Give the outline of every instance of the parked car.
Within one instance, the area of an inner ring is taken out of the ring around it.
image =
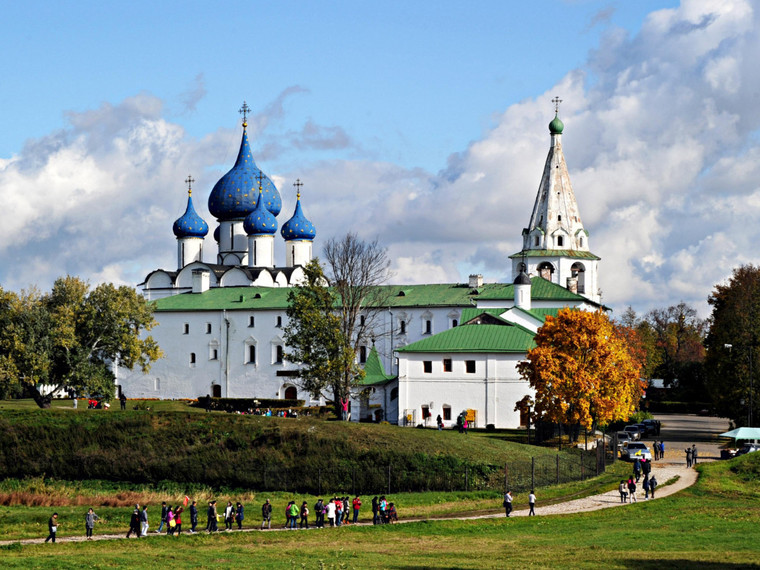
[[[736,452],[736,455],[741,455],[753,452],[760,451],[760,444],[756,443],[745,443],[743,447]]]
[[[617,439],[618,443],[617,444],[618,448],[622,447],[624,443],[632,441],[629,433],[624,431],[620,431],[622,432],[617,432]]]
[[[641,435],[642,438],[651,434],[652,433],[647,425],[643,423],[634,424],[634,425],[639,428]]]
[[[652,419],[646,419],[641,422],[647,427],[647,434],[652,435],[659,435],[660,429],[660,422],[656,420]]]
[[[651,461],[652,457],[649,449],[644,443],[634,441],[625,443],[621,449],[620,455],[623,460],[633,461],[637,458]]]
[[[637,441],[641,439],[642,431],[635,425],[629,425],[624,428],[625,432],[629,433],[632,440]]]

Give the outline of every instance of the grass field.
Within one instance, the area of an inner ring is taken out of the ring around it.
[[[627,569],[696,568],[757,568],[760,555],[757,530],[760,520],[760,452],[727,462],[699,465],[701,476],[696,485],[671,497],[583,514],[547,517],[539,517],[466,521],[431,521],[380,527],[347,527],[314,531],[232,533],[210,536],[155,537],[145,540],[29,545],[8,545],[0,550],[5,567],[101,568],[118,566],[143,567],[254,566],[261,568],[615,568]]]

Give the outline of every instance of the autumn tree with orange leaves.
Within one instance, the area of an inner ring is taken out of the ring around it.
[[[644,390],[644,383],[640,380],[641,358],[639,347],[630,345],[627,339],[633,331],[614,325],[603,311],[592,312],[562,308],[555,317],[549,316],[535,337],[535,347],[528,352],[527,360],[519,364],[519,372],[535,391],[534,416],[567,425],[578,425],[590,430],[597,424],[605,424],[617,420],[626,420],[636,409]]]

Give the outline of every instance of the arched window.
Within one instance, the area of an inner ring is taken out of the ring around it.
[[[284,399],[294,400],[297,399],[297,391],[296,387],[292,386],[289,386],[285,388],[284,393]]]
[[[392,400],[396,400],[398,397],[398,387],[395,387],[391,389],[390,395],[390,399]]]
[[[216,398],[220,398],[222,397],[221,386],[217,384],[212,384],[212,397]]]
[[[554,268],[550,262],[544,262],[539,265],[537,269],[539,276],[547,280],[551,281],[554,272]]]
[[[578,293],[585,294],[585,268],[583,264],[576,262],[571,267],[571,276],[577,279],[577,287]]]

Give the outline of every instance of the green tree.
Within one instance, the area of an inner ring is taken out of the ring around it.
[[[569,309],[561,309],[555,318],[550,315],[535,336],[535,347],[528,352],[526,360],[518,364],[518,370],[535,391],[534,411],[537,418],[545,418],[561,424],[579,425],[591,430],[596,424],[606,424],[612,421],[628,418],[635,410],[643,393],[643,386],[640,380],[640,358],[625,339],[627,333],[612,323],[604,311],[592,312]]]
[[[306,279],[304,283],[293,287],[288,296],[289,305],[287,311],[288,322],[284,330],[284,339],[288,349],[286,356],[290,361],[299,363],[299,384],[314,397],[330,397],[334,404],[336,415],[341,416],[341,401],[348,399],[351,388],[357,384],[365,373],[355,362],[355,352],[349,340],[343,332],[334,294],[327,286],[327,281],[319,261],[316,257],[304,268]]]
[[[0,316],[7,324],[0,333],[0,372],[7,382],[23,385],[40,407],[49,407],[54,391],[66,390],[109,398],[113,395],[114,385],[113,365],[117,364],[129,368],[140,366],[146,372],[153,361],[161,357],[161,350],[151,336],[142,337],[142,332],[150,330],[155,324],[152,307],[131,287],[102,284],[91,290],[88,284],[75,277],[68,276],[57,279],[49,295],[41,295],[35,291],[18,295],[4,293],[0,300]],[[41,383],[53,388],[49,394],[42,394],[39,390]]]
[[[653,362],[654,366],[650,373],[656,378],[663,378],[665,385],[677,390],[680,398],[697,402],[704,393],[704,341],[707,330],[707,322],[699,318],[695,309],[685,303],[681,303],[662,309],[656,309],[647,313],[645,320],[655,341]]]
[[[707,302],[712,306],[711,326],[705,342],[706,352],[705,366],[707,379],[706,391],[717,413],[730,418],[739,426],[749,425],[751,417],[756,422],[758,406],[755,380],[758,370],[758,341],[760,326],[760,268],[751,264],[735,268],[728,282],[716,285]],[[750,414],[750,402],[753,407]]]

